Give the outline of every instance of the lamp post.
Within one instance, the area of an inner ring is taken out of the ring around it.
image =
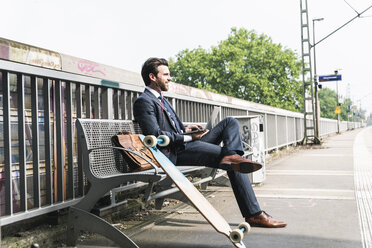
[[[318,100],[318,84],[316,68],[316,52],[315,48],[316,44],[315,37],[315,22],[318,21],[322,21],[325,19],[323,18],[317,18],[312,20],[313,24],[313,43],[312,48],[313,46],[314,62],[314,73],[315,97],[315,135],[318,140],[319,138],[319,122],[320,114]]]

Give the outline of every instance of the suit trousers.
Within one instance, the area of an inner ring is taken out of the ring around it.
[[[177,153],[177,160],[176,164],[179,166],[186,165],[204,165],[209,167],[218,168],[220,160],[225,156],[235,154],[243,155],[243,149],[237,120],[231,117],[227,117],[210,130],[202,139],[185,143],[185,149]],[[226,170],[229,177],[234,194],[243,217],[248,217],[261,212],[260,207],[253,190],[247,174],[245,174],[225,168],[221,168]],[[223,141],[223,146],[218,145]]]

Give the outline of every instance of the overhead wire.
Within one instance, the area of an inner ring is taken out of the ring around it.
[[[357,13],[357,15],[361,14],[356,10],[345,0],[343,1],[352,9]]]
[[[360,14],[356,9],[351,6],[351,4],[350,4],[345,0],[344,1],[350,8],[354,10],[355,13],[356,11],[357,15],[359,15],[360,18],[365,18],[372,17],[372,15],[364,16],[360,16]]]
[[[344,24],[340,26],[340,27],[333,31],[329,34],[314,44],[314,46],[315,46],[329,37],[350,23],[354,20],[359,17],[367,11],[372,8],[372,5],[369,6],[369,7],[364,10],[360,13],[356,11],[357,15],[348,21]],[[345,0],[344,1],[348,4]],[[351,8],[353,9],[352,6]]]

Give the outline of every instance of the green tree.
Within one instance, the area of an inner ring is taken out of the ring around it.
[[[320,113],[321,117],[333,119],[337,119],[337,115],[335,112],[335,110],[337,106],[337,94],[335,91],[328,88],[323,88],[319,91],[318,96],[320,103]],[[340,116],[340,120],[348,120],[348,117],[351,113],[349,109],[348,110],[348,106],[352,106],[352,101],[348,98],[341,103],[340,104],[341,112]]]
[[[335,109],[337,105],[337,96],[336,92],[328,88],[322,88],[322,89],[318,91],[318,96],[320,104],[320,116],[325,118],[336,119],[337,119],[337,114],[335,113]]]
[[[303,103],[303,93],[302,84],[299,78],[301,67],[301,63],[294,52],[272,42],[271,38],[263,34],[259,35],[253,31],[242,29],[231,28],[231,32],[226,40],[220,41],[218,45],[206,50],[200,47],[192,50],[187,49],[180,52],[173,58],[170,59],[170,70],[175,82],[195,87],[214,91],[223,94],[255,102],[296,111],[301,110]]]

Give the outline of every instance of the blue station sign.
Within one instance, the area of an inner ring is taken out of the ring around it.
[[[334,81],[341,81],[342,79],[342,75],[340,74],[337,74],[333,75],[329,75],[323,76],[319,76],[319,82]]]

